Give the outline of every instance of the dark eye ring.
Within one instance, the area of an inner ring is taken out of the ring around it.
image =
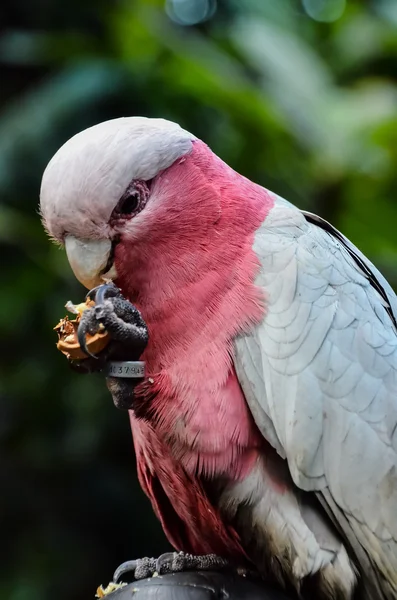
[[[150,193],[150,182],[139,180],[133,180],[128,186],[118,203],[113,214],[113,218],[127,218],[135,216],[138,213],[145,207]]]

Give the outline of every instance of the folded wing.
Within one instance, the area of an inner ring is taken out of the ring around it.
[[[300,211],[285,201],[276,198],[275,206],[256,235],[254,249],[262,265],[256,283],[264,290],[267,306],[266,318],[249,334],[240,336],[235,342],[235,367],[245,395],[257,424],[264,436],[287,461],[295,484],[303,490],[316,492],[328,512],[343,531],[365,573],[371,567],[386,597],[395,597],[397,590],[397,341],[395,322],[397,300],[389,285],[368,260],[337,231],[317,217]]]

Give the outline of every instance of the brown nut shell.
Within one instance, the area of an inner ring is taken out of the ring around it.
[[[78,341],[77,332],[81,314],[84,311],[79,311],[79,313],[75,319],[71,320],[66,316],[65,318],[61,319],[54,329],[58,335],[57,349],[61,351],[68,359],[75,360],[80,360],[89,358],[82,350]],[[103,350],[110,341],[110,337],[107,331],[103,330],[93,335],[86,333],[86,342],[87,348],[91,353],[96,355]],[[88,303],[86,308],[89,308]]]

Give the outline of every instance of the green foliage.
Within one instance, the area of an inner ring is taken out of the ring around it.
[[[82,599],[93,597],[95,584],[106,583],[118,562],[141,555],[159,553],[168,547],[136,480],[127,416],[115,410],[101,376],[82,377],[69,371],[64,359],[56,352],[53,326],[63,314],[66,299],[81,300],[84,290],[74,281],[61,250],[48,242],[37,211],[41,173],[56,149],[74,133],[97,122],[122,115],[142,114],[173,119],[206,141],[217,154],[242,173],[301,206],[329,219],[359,246],[396,286],[397,160],[397,16],[395,0],[377,0],[370,3],[348,0],[341,18],[330,20],[345,4],[317,7],[315,0],[223,0],[210,20],[187,28],[171,22],[161,0],[90,1],[62,3],[58,0],[6,0],[0,8],[3,30],[0,40],[1,97],[0,102],[0,237],[2,261],[0,327],[3,350],[0,372],[0,522],[4,554],[1,566],[0,594],[9,600]]]

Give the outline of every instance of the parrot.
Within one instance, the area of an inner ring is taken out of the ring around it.
[[[176,550],[199,555],[216,554],[236,564],[251,564],[262,576],[296,592],[297,597],[350,600],[354,599],[397,599],[397,298],[388,282],[359,249],[322,217],[301,209],[233,170],[198,137],[167,119],[132,116],[111,119],[77,133],[56,152],[43,173],[40,194],[40,212],[45,229],[54,241],[64,247],[73,273],[88,290],[111,281],[145,321],[149,340],[142,355],[147,375],[136,387],[129,412],[140,484],[149,499],[167,537]],[[111,297],[103,302],[112,313]]]

